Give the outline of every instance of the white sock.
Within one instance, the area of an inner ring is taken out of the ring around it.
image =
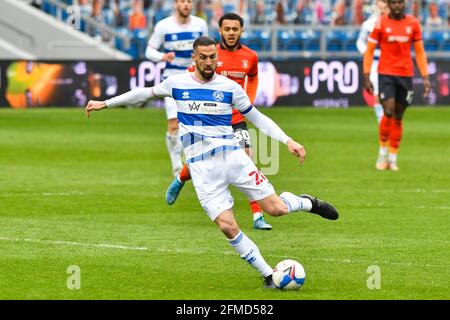
[[[382,105],[380,103],[376,103],[374,106],[374,109],[375,113],[378,123],[380,123],[382,116],[383,118],[384,112]]]
[[[273,268],[266,263],[259,250],[255,243],[250,239],[241,231],[236,237],[232,239],[228,239],[228,241],[234,248],[241,257],[241,258],[245,260],[254,268],[261,274],[265,277],[270,276],[273,272]]]
[[[386,147],[381,147],[380,145],[379,151],[379,155],[382,156],[386,157],[388,154],[388,149],[387,145]]]
[[[395,153],[389,153],[388,157],[388,161],[392,163],[396,163],[397,161],[397,154]]]
[[[253,221],[255,221],[264,216],[263,215],[261,212],[256,212],[254,213],[253,214]]]
[[[182,161],[182,146],[180,138],[179,140],[178,129],[171,134],[168,131],[166,134],[166,143],[167,147],[170,157],[172,165],[172,168],[174,175],[178,174],[181,170],[183,166]]]
[[[312,203],[310,199],[306,198],[299,197],[289,192],[283,192],[279,197],[285,202],[289,209],[289,212],[300,211],[307,211],[309,212],[312,208]]]

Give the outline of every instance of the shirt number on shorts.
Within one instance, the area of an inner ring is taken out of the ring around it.
[[[407,93],[406,100],[408,104],[411,104],[413,100],[414,96],[414,91],[407,91]]]
[[[236,130],[234,133],[234,134],[238,141],[239,142],[243,141],[249,143],[250,139],[250,136],[248,131],[246,130]]]
[[[256,170],[249,173],[249,176],[254,176],[255,180],[255,182],[257,186],[266,180],[268,179],[262,174],[260,170]]]

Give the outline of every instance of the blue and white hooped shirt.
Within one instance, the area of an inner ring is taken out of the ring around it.
[[[167,62],[163,74],[163,78],[186,71],[187,67],[192,63],[191,55],[193,51],[193,44],[196,39],[203,35],[208,35],[207,23],[201,18],[191,15],[188,23],[182,25],[177,22],[175,17],[173,16],[168,17],[158,22],[155,27],[154,32],[151,37],[148,44],[158,50],[162,44],[165,52],[175,52],[175,58],[171,63]]]
[[[240,149],[239,143],[235,137],[231,124],[232,108],[237,108],[243,115],[252,109],[251,102],[242,87],[232,80],[217,74],[208,82],[202,82],[194,77],[194,73],[182,73],[168,78],[152,88],[154,95],[160,97],[171,97],[176,101],[179,126],[179,134],[186,157],[186,162],[190,163],[202,160],[222,151]]]

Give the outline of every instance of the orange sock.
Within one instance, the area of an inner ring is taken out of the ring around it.
[[[387,146],[387,143],[390,137],[392,125],[390,124],[393,122],[391,117],[388,117],[385,115],[382,116],[379,126],[379,136],[380,146],[384,147]]]
[[[249,201],[250,209],[251,207],[252,212],[254,215],[258,213],[260,214],[262,213],[262,209],[256,201]],[[258,217],[259,219],[259,216]]]
[[[183,182],[187,181],[191,179],[190,172],[188,167],[187,164],[184,164],[182,169],[179,175],[180,180]]]
[[[389,151],[391,152],[389,153],[397,153],[398,148],[399,148],[402,136],[402,120],[394,119],[391,122],[391,126],[390,131],[391,129],[389,144],[390,150],[393,150],[394,152]]]

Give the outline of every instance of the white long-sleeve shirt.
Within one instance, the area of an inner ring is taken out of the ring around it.
[[[227,77],[215,74],[212,79],[206,82],[202,82],[195,78],[194,73],[183,73],[171,76],[162,82],[150,88],[138,88],[106,101],[107,107],[111,107],[141,103],[153,97],[172,97],[177,105],[177,116],[179,124],[179,132],[187,163],[200,161],[216,153],[240,148],[231,125],[232,109],[236,108],[262,132],[285,144],[291,139],[271,119],[264,115],[252,106],[246,93],[239,84]]]
[[[365,21],[362,24],[356,44],[358,50],[363,56],[367,48],[367,43],[369,36],[372,32],[379,18],[379,15],[375,14],[373,14]],[[374,59],[378,59],[380,54],[380,50],[376,48],[374,55]]]

